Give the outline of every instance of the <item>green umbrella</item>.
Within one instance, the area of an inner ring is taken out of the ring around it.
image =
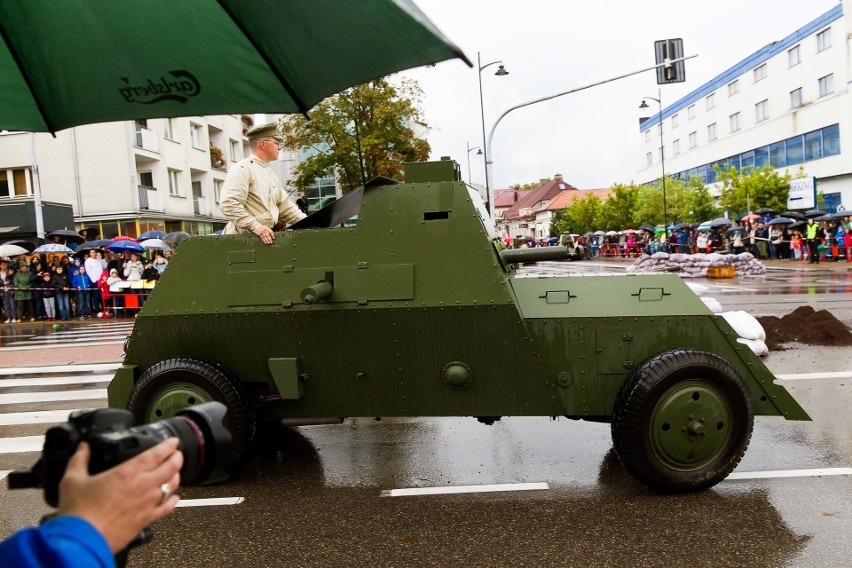
[[[462,52],[443,35],[410,0],[149,0],[132,2],[116,0],[27,0],[0,4],[0,129],[53,132],[76,125],[143,118],[259,112],[303,113],[324,98],[349,87],[396,71],[458,57],[471,65]]]

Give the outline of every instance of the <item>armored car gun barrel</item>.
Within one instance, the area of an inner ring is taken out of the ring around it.
[[[808,421],[809,417],[722,317],[714,315],[676,274],[522,277],[515,269],[531,255],[557,254],[546,249],[505,251],[478,193],[463,183],[455,161],[407,164],[404,184],[380,177],[305,218],[265,246],[254,234],[185,238],[135,322],[123,362],[108,388],[110,406],[130,409],[140,421],[159,421],[190,405],[217,400],[229,406],[225,421],[234,438],[234,460],[251,444],[256,423],[273,416],[288,424],[329,423],[340,417],[471,416],[488,423],[501,416],[557,416],[609,423],[615,451],[629,473],[661,493],[700,490],[720,482],[737,466],[748,445],[755,415]]]
[[[566,247],[562,246],[520,249],[503,249],[499,253],[504,262],[508,264],[515,264],[527,262],[550,261],[562,260],[567,259],[569,255]]]

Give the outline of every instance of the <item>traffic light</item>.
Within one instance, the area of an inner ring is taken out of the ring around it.
[[[683,40],[681,38],[661,40],[655,42],[655,61],[657,65],[666,63],[664,67],[657,67],[657,83],[661,85],[664,84],[685,82],[685,61],[679,61],[674,63],[670,63],[671,60],[684,58]]]

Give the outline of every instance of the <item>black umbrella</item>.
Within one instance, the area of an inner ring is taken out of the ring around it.
[[[835,220],[837,218],[832,214],[826,214],[818,217],[814,217],[814,220],[822,222]]]
[[[790,211],[786,211],[780,214],[780,216],[789,218],[794,219],[803,220],[807,218],[802,214],[797,212]]]
[[[90,226],[81,228],[78,232],[81,236],[84,231],[86,234],[84,238],[87,242],[95,239],[99,234],[100,230],[98,226]]]
[[[79,243],[84,242],[85,239],[80,235],[77,232],[66,229],[60,229],[52,232],[47,235],[49,238],[56,237],[63,241],[68,242],[74,242]]]
[[[779,216],[773,219],[768,222],[769,225],[774,225],[783,224],[787,225],[795,223],[794,219]]]
[[[75,251],[73,256],[77,256],[82,254],[87,256],[89,250],[94,250],[105,251],[106,247],[102,245],[97,245],[95,240],[81,244]]]
[[[138,239],[140,242],[149,239],[163,239],[167,234],[163,231],[151,230],[153,231],[147,231],[141,234]]]
[[[757,209],[754,213],[761,214],[765,214],[769,213],[769,214],[777,212],[772,208],[768,207],[762,207],[764,208]]]
[[[833,218],[838,220],[850,216],[850,212],[846,211],[839,211],[832,214],[831,215]]]
[[[794,229],[802,227],[806,225],[807,224],[803,221],[798,221],[796,222],[791,224],[788,228],[790,229]]]
[[[24,240],[11,240],[2,244],[14,245],[19,246],[25,249],[29,252],[32,252],[36,247],[36,245],[28,241]]]
[[[655,231],[655,227],[654,226],[649,224],[645,224],[640,226],[639,229],[642,230],[653,233]]]
[[[818,209],[813,209],[808,211],[804,212],[804,217],[808,218],[812,218],[819,217],[827,214],[823,211]]]
[[[85,244],[92,246],[96,248],[106,248],[114,242],[110,239],[100,239],[98,240],[90,241]]]
[[[724,226],[728,226],[732,224],[732,223],[729,219],[725,218],[717,218],[710,221],[710,227],[716,228],[717,227]]]
[[[167,242],[170,242],[176,246],[185,238],[191,236],[190,234],[182,231],[176,231],[167,234],[161,239]]]

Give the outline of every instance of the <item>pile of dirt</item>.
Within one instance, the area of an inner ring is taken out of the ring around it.
[[[784,350],[784,343],[801,343],[813,345],[836,346],[852,346],[852,332],[830,312],[826,310],[815,311],[811,306],[801,306],[781,318],[770,316],[756,317],[766,332],[766,345],[772,351]]]

